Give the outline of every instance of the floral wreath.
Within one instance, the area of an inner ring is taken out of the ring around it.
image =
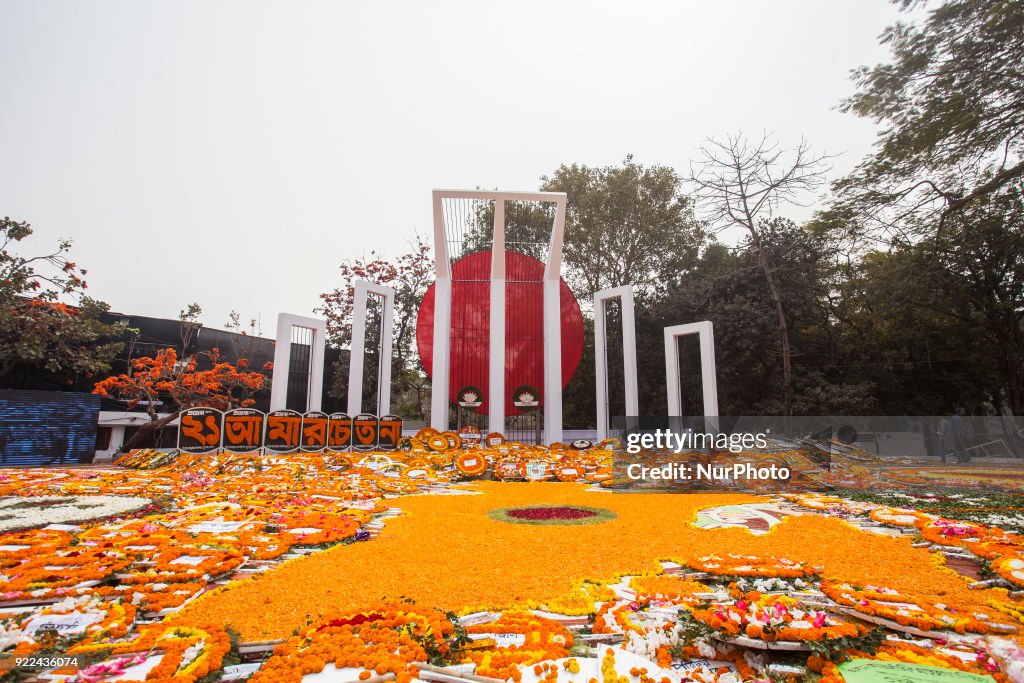
[[[93,591],[94,595],[105,597],[117,596],[128,603],[137,606],[138,610],[147,613],[159,613],[165,610],[172,610],[182,606],[186,602],[205,589],[207,585],[206,581],[186,582],[123,583],[117,586],[102,586]]]
[[[89,581],[99,581],[114,573],[122,570],[130,564],[131,558],[113,548],[88,548],[83,550],[75,546],[66,546],[49,553],[37,554],[13,566],[5,567],[3,578],[0,582],[0,596],[5,600],[15,599],[23,594],[36,598],[48,597],[61,594],[63,589],[72,588]]]
[[[700,601],[695,594],[711,592],[711,588],[703,583],[674,574],[649,574],[633,576],[630,580],[630,586],[637,594],[637,602],[669,602],[673,604],[695,604]]]
[[[500,479],[507,479],[518,478],[522,476],[520,472],[521,459],[517,456],[506,456],[496,462],[494,468],[494,475]]]
[[[330,662],[339,667],[352,667],[364,669],[361,680],[373,675],[394,674],[399,683],[409,683],[418,676],[414,663],[428,661],[425,645],[441,654],[450,654],[450,645],[445,638],[454,632],[454,625],[440,611],[420,608],[411,604],[379,603],[361,611],[347,613],[327,618],[274,648],[272,657],[250,678],[250,683],[299,683],[305,674],[319,672]]]
[[[568,460],[562,459],[555,466],[555,474],[558,480],[565,482],[573,482],[578,480],[585,476],[585,466],[580,460]]]
[[[470,450],[458,455],[455,460],[455,468],[463,475],[469,477],[474,477],[482,475],[486,472],[488,464],[486,459],[481,452],[474,450]]]
[[[1019,554],[1012,554],[999,557],[993,561],[990,565],[991,570],[1005,580],[1016,586],[1024,586],[1024,562]]]
[[[134,639],[117,643],[96,643],[80,644],[69,648],[68,654],[121,656],[132,655],[136,656],[90,666],[77,673],[89,676],[117,674],[122,672],[126,664],[140,663],[146,659],[148,654],[158,650],[164,655],[159,662],[147,675],[145,680],[173,683],[194,683],[211,672],[220,669],[225,656],[230,650],[230,640],[223,627],[208,624],[197,627],[161,623],[143,626]],[[74,670],[58,670],[54,673],[75,672]],[[82,680],[95,680],[90,677]]]
[[[799,563],[783,558],[730,555],[723,556],[709,555],[688,561],[687,565],[698,571],[721,576],[756,577],[800,578],[816,575],[816,571],[805,563]]]
[[[120,601],[104,601],[97,597],[82,596],[77,598],[70,597],[46,607],[18,620],[17,629],[22,632],[36,616],[44,615],[68,615],[76,613],[103,613],[100,620],[88,625],[78,639],[93,642],[122,638],[127,634],[129,626],[134,622],[136,610],[134,606]],[[14,649],[8,654],[25,655],[35,652],[47,645],[47,639],[38,633],[30,634],[23,633]]]
[[[118,576],[124,583],[179,582],[194,581],[198,579],[204,580],[227,572],[239,566],[245,560],[240,551],[233,549],[205,548],[190,546],[173,546],[164,548],[152,560],[152,564],[129,573]],[[184,557],[204,558],[195,564],[178,561]]]
[[[477,675],[501,679],[520,678],[519,666],[529,666],[545,660],[565,658],[573,644],[573,636],[564,626],[555,621],[538,616],[526,611],[506,611],[495,621],[466,627],[467,634],[523,634],[526,639],[523,645],[496,646],[492,641],[483,647],[467,649],[465,653],[466,660],[475,663]],[[482,640],[480,644],[486,644],[488,640]]]
[[[870,519],[880,523],[899,527],[912,528],[916,525],[917,520],[927,518],[924,514],[913,510],[888,507],[878,507],[869,512]]]
[[[518,474],[521,478],[531,479],[535,481],[550,478],[552,471],[552,467],[550,462],[542,458],[532,457],[528,459],[520,459],[517,466]],[[543,464],[545,469],[543,477],[529,477],[529,467],[533,464]]]
[[[728,637],[745,636],[766,641],[819,641],[825,639],[860,637],[867,633],[867,628],[821,611],[812,611],[804,608],[794,599],[784,596],[758,595],[757,599],[750,601],[743,599],[727,603],[722,602],[712,603],[708,608],[696,608],[691,611],[693,618]]]
[[[984,634],[990,631],[988,624],[969,614],[949,609],[946,605],[928,600],[922,597],[904,593],[884,587],[870,586],[858,588],[851,585],[826,581],[821,584],[821,591],[838,604],[850,607],[860,613],[894,621],[901,625],[925,630],[940,629],[952,629],[962,634],[968,631]]]

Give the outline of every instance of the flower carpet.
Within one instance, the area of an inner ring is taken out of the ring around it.
[[[524,683],[662,683],[788,680],[855,682],[871,676],[920,676],[936,668],[944,681],[1024,680],[1024,535],[969,517],[971,508],[1012,515],[1014,488],[976,489],[961,511],[952,492],[937,498],[917,488],[866,492],[765,494],[728,489],[680,494],[615,492],[606,451],[520,453],[507,463],[508,450],[441,448],[437,452],[197,456],[140,451],[107,468],[0,470],[1,507],[31,512],[28,527],[0,533],[0,681],[116,681],[298,683],[513,681]],[[544,469],[518,463],[549,459],[547,481],[525,481]]]

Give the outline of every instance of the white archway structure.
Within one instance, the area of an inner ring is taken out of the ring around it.
[[[326,332],[326,324],[323,320],[281,312],[278,317],[270,402],[270,411],[286,409],[288,399],[288,378],[291,371],[291,351],[293,343],[308,345],[310,349],[307,390],[304,412],[317,412],[321,410],[322,402]]]
[[[611,299],[620,299],[622,322],[624,374],[625,406],[626,416],[639,416],[638,397],[634,293],[632,285],[625,285],[618,287],[599,291],[594,294],[595,351],[596,373],[597,439],[602,440],[608,437],[609,418],[607,371],[607,338],[606,303]]]
[[[560,275],[566,206],[566,193],[441,190],[433,190],[434,239],[436,271],[432,369],[431,426],[438,431],[448,431],[449,403],[451,303],[452,288],[451,260],[445,235],[445,199],[464,199],[494,202],[494,216],[490,284],[488,404],[489,408],[488,431],[505,433],[505,351],[506,347],[505,302],[505,202],[553,202],[555,209],[543,279],[544,389],[544,438],[547,443],[562,441],[561,331],[560,308]]]
[[[678,337],[698,334],[699,340],[704,414],[708,431],[715,431],[717,427],[717,418],[719,414],[713,330],[713,325],[709,320],[664,328],[666,367],[667,405],[669,417],[682,417],[681,375],[679,365]]]
[[[372,294],[383,298],[381,321],[380,371],[375,414],[380,417],[390,413],[391,372],[392,354],[392,325],[395,296],[394,289],[364,280],[357,280],[354,284],[354,293],[348,388],[348,412],[351,417],[362,413],[362,389],[364,377],[364,368],[368,297]]]

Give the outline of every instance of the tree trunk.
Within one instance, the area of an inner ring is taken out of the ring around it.
[[[181,411],[176,411],[152,421],[141,427],[126,443],[121,446],[120,450],[125,452],[133,449],[147,437],[159,429],[165,426],[178,417]]]
[[[756,243],[758,247],[758,262],[766,278],[770,293],[771,300],[777,317],[782,354],[783,366],[783,415],[787,417],[792,414],[793,382],[791,358],[792,354],[789,333],[788,323],[776,280],[765,253],[758,239]]]

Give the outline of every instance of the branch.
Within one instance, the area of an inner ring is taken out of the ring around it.
[[[969,203],[1004,186],[1016,178],[1024,175],[1024,160],[1009,169],[1002,170],[987,181],[976,187],[969,194],[950,202],[947,195],[940,193],[949,203],[942,213],[936,233],[936,238],[940,237],[946,218],[950,215],[961,210]]]

